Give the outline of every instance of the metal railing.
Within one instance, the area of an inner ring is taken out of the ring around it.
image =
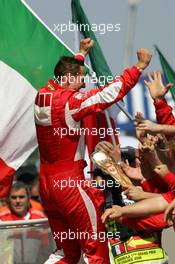
[[[49,255],[55,250],[56,246],[51,234],[47,219],[35,219],[37,220],[16,221],[0,222],[0,263],[9,264],[43,264],[47,260]]]

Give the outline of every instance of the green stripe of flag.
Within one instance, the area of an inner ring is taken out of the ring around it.
[[[85,38],[90,38],[94,40],[94,46],[89,55],[90,57],[91,65],[94,72],[96,72],[97,77],[104,76],[107,78],[108,76],[112,76],[112,73],[110,69],[104,56],[100,46],[94,33],[91,29],[89,21],[81,5],[79,0],[72,0],[71,4],[72,8],[72,21],[80,26],[80,25],[89,25],[88,30],[83,30],[88,28],[85,26],[86,27],[81,26],[82,31],[81,32]]]
[[[71,51],[48,30],[26,7],[20,0],[14,0],[10,1],[6,0],[0,0],[0,8],[1,12],[0,19],[0,60],[1,60],[16,70],[31,83],[34,87],[38,88],[44,85],[44,84],[48,79],[53,78],[53,69],[55,65],[59,58],[63,55],[72,55]]]
[[[168,83],[173,83],[174,85],[170,90],[171,93],[174,100],[175,100],[175,73],[174,71],[164,56],[156,45],[155,44],[155,48],[158,53],[159,57],[163,72]]]

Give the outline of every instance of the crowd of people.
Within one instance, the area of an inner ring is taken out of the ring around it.
[[[124,152],[119,145],[115,146],[106,141],[101,142],[94,148],[95,153],[103,153],[112,160],[115,173],[104,169],[94,162],[93,175],[93,180],[86,180],[83,173],[85,165],[84,158],[84,142],[82,133],[69,133],[81,128],[83,118],[90,114],[101,112],[124,97],[135,85],[143,71],[150,63],[152,55],[147,49],[139,49],[137,53],[138,61],[133,67],[127,69],[111,83],[100,89],[96,88],[84,93],[79,90],[85,86],[84,79],[84,59],[93,47],[93,40],[89,39],[80,40],[80,52],[73,57],[65,56],[60,59],[54,69],[55,80],[49,80],[45,86],[39,90],[35,102],[35,121],[40,154],[40,195],[43,208],[37,213],[30,197],[29,191],[25,184],[18,182],[13,185],[6,205],[0,211],[0,217],[1,221],[40,218],[47,216],[57,248],[57,249],[44,264],[71,264],[78,263],[82,251],[86,263],[100,264],[116,263],[120,264],[131,263],[164,264],[168,263],[168,258],[161,245],[161,233],[163,229],[175,225],[175,144],[174,138],[175,132],[175,118],[172,112],[172,108],[166,102],[165,96],[173,84],[164,85],[161,76],[160,72],[154,71],[153,75],[148,74],[148,79],[145,83],[153,100],[156,115],[157,123],[146,120],[140,112],[136,114],[134,123],[136,130],[136,136],[140,143],[137,149],[128,147]],[[72,187],[67,184],[64,188],[60,188],[61,181],[70,182],[70,179],[76,183]],[[54,133],[55,129],[67,129],[68,133],[63,135]],[[97,183],[96,189],[92,184],[94,179]],[[122,176],[129,180],[122,183]],[[71,233],[75,235],[73,239],[67,235]],[[113,184],[109,187],[108,182],[112,180]],[[101,234],[105,234],[102,241]],[[99,183],[105,182],[105,186]]]

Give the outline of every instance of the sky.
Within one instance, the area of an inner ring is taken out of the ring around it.
[[[175,8],[175,0],[130,0],[133,1],[138,2],[133,40],[133,47],[129,64],[134,64],[136,61],[136,50],[142,46],[151,50],[153,54],[152,62],[149,68],[150,71],[154,69],[160,69],[158,57],[155,52],[153,45],[156,43],[172,66],[175,68],[175,36],[174,32],[175,18],[174,12]],[[110,0],[106,1],[102,0],[80,0],[81,3],[91,23],[97,24],[99,29],[100,24],[120,24],[120,31],[114,31],[112,32],[99,30],[96,34],[105,56],[113,74],[120,74],[124,66],[124,55],[126,48],[127,33],[130,10],[129,0]],[[27,0],[25,1],[48,26],[52,30],[73,50],[75,50],[74,32],[67,31],[62,33],[58,32],[54,25],[59,25],[64,23],[68,25],[69,21],[71,22],[71,0]]]

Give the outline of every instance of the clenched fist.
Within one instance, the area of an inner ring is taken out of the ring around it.
[[[92,39],[88,38],[84,39],[83,38],[80,42],[80,53],[83,53],[85,57],[87,55],[92,48],[94,43],[94,41]]]
[[[143,70],[148,66],[150,62],[152,57],[152,53],[148,50],[143,48],[141,48],[137,50],[138,64],[137,62],[136,67],[138,67]]]

